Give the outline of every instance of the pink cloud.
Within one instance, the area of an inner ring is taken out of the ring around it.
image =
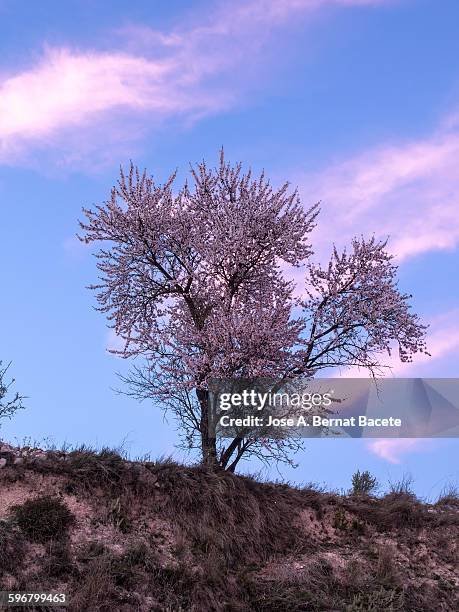
[[[84,116],[118,106],[144,107],[148,105],[163,110],[171,101],[164,93],[155,91],[154,83],[160,83],[167,72],[167,65],[119,54],[93,54],[77,55],[65,50],[50,50],[40,64],[31,70],[5,80],[2,85],[0,100],[0,129],[3,139],[19,136],[34,136],[51,132],[63,124],[80,123]]]
[[[345,7],[383,4],[388,0],[253,0],[220,5],[209,18],[201,16],[191,25],[182,25],[169,32],[158,32],[146,27],[136,27],[124,31],[123,49],[108,52],[48,48],[38,63],[23,71],[0,78],[0,162],[11,163],[20,160],[34,147],[64,151],[64,157],[70,164],[78,155],[78,149],[94,149],[92,142],[97,141],[96,151],[106,153],[111,141],[144,139],[147,128],[170,117],[192,120],[235,104],[235,91],[242,91],[244,87],[234,87],[232,81],[247,73],[249,81],[253,76],[250,66],[260,59],[259,52],[268,39],[272,28],[281,25],[299,14],[311,14],[327,6]],[[214,76],[221,77],[218,83],[209,83]]]
[[[413,452],[422,452],[431,448],[431,441],[424,439],[411,439],[405,438],[403,439],[380,439],[374,440],[368,443],[367,448],[370,452],[387,461],[393,464],[401,464],[404,455]]]
[[[218,108],[219,97],[210,97],[182,85],[175,61],[170,59],[153,60],[121,53],[76,53],[66,49],[49,49],[39,64],[31,69],[6,79],[0,84],[0,158],[18,150],[24,142],[38,140],[52,142],[53,137],[62,130],[84,127],[88,128],[104,114],[125,109],[140,112],[150,111],[160,117],[187,112],[202,112]]]
[[[321,254],[328,252],[332,243],[342,246],[348,242],[351,236],[362,233],[366,235],[373,233],[382,238],[390,237],[389,247],[399,261],[433,250],[454,250],[459,243],[459,135],[457,129],[441,129],[430,137],[419,141],[377,147],[335,165],[313,176],[304,176],[299,179],[305,192],[314,194],[314,198],[322,200],[322,219],[316,234],[316,243]]]

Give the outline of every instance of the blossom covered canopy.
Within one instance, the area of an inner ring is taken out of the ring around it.
[[[213,170],[203,162],[191,169],[191,182],[174,193],[175,174],[163,185],[156,185],[152,178],[131,166],[127,175],[123,171],[109,201],[85,212],[87,220],[81,225],[85,242],[102,241],[109,245],[97,253],[100,283],[95,286],[100,309],[106,313],[117,334],[124,339],[123,357],[145,355],[148,364],[134,384],[136,395],[152,397],[173,408],[186,431],[190,445],[195,432],[203,437],[203,417],[208,409],[206,395],[209,379],[259,376],[281,378],[312,376],[321,368],[353,365],[366,368],[374,375],[380,368],[380,354],[398,344],[401,361],[410,360],[416,351],[425,351],[425,328],[410,310],[409,296],[398,291],[395,267],[382,242],[361,238],[352,240],[350,252],[339,253],[335,249],[325,269],[311,262],[310,234],[318,216],[317,204],[305,211],[296,191],[289,193],[288,183],[275,190],[263,174],[258,177],[226,162],[222,152],[219,166]],[[305,269],[305,298],[295,299],[293,282],[285,277],[285,264]]]

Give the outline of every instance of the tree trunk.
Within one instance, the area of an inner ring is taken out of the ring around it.
[[[209,393],[207,390],[197,389],[197,395],[201,409],[200,427],[201,439],[202,464],[207,467],[217,470],[220,467],[218,462],[217,455],[215,425],[211,412],[211,408],[209,405]]]

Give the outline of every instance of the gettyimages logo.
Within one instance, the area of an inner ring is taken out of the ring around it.
[[[210,403],[209,426],[216,436],[268,438],[337,436],[346,437],[408,438],[423,437],[459,437],[459,379],[400,379],[390,378],[377,380],[371,379],[330,378],[289,381],[278,381],[265,379],[245,380],[213,380],[210,386]]]
[[[333,391],[322,393],[290,393],[266,392],[262,393],[258,392],[253,389],[245,389],[240,393],[223,393],[219,394],[218,399],[220,409],[224,411],[230,410],[235,407],[250,407],[256,410],[260,411],[266,408],[300,408],[306,410],[311,410],[315,408],[331,406]]]

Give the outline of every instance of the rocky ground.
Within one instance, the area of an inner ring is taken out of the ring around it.
[[[394,491],[378,498],[365,495],[342,496],[313,489],[259,482],[254,479],[177,465],[171,462],[132,462],[111,451],[93,452],[82,448],[68,453],[0,445],[0,590],[66,592],[70,611],[252,611],[294,612],[314,610],[332,611],[450,611],[459,609],[459,501],[455,495],[446,496],[435,504],[423,504],[407,491]]]

